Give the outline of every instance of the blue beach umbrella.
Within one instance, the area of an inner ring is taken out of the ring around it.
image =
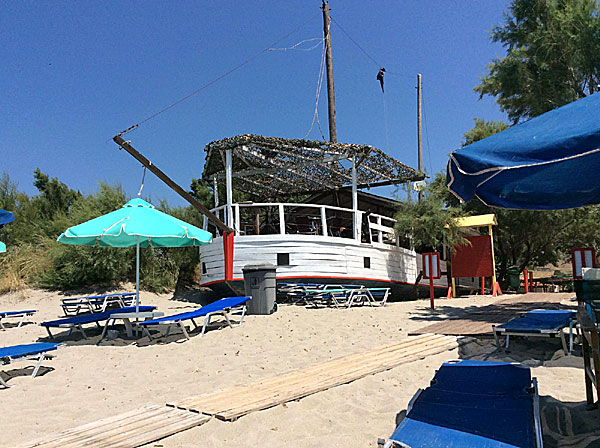
[[[197,246],[208,244],[213,237],[210,233],[160,211],[144,200],[137,198],[126,203],[122,208],[75,226],[69,228],[58,237],[57,241],[68,244],[107,247],[136,247],[136,313],[139,308],[139,271],[140,247],[182,247]]]
[[[14,221],[15,218],[13,213],[8,211],[2,210],[0,208],[0,230],[5,225]],[[6,246],[4,243],[0,242],[0,253],[2,253],[6,252]]]
[[[505,208],[547,210],[572,208],[600,203],[600,182],[597,177],[600,170],[600,92],[546,113],[487,138],[452,152],[447,167],[447,186],[456,196],[465,201],[477,197],[488,205]]]

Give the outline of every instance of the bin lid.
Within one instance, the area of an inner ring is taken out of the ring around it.
[[[274,265],[269,263],[258,263],[256,264],[251,264],[245,265],[242,269],[243,272],[264,271],[276,271],[277,267],[277,266]]]

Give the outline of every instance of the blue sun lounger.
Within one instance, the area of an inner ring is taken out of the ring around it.
[[[46,352],[55,350],[60,347],[64,346],[64,344],[56,343],[32,343],[34,344],[19,345],[0,348],[0,363],[6,365],[16,361],[29,360],[36,360],[38,361],[34,368],[33,372],[31,376],[33,379],[36,376],[43,360],[50,359],[54,356]],[[0,384],[7,388],[10,387],[0,375]]]
[[[190,338],[183,322],[187,320],[191,321],[195,328],[199,327],[194,320],[196,318],[205,317],[201,332],[201,336],[205,335],[206,328],[213,316],[221,315],[232,329],[233,327],[228,317],[228,313],[234,308],[243,307],[241,317],[238,326],[242,324],[246,311],[245,304],[251,297],[231,297],[218,300],[193,311],[159,318],[138,323],[149,337],[153,339],[147,327],[157,325],[167,325],[165,337],[169,335],[169,330],[171,326],[179,326],[188,341]]]
[[[526,313],[521,317],[514,318],[502,325],[493,326],[493,330],[497,347],[500,347],[500,337],[505,335],[505,347],[508,348],[509,344],[509,338],[511,335],[522,336],[531,336],[560,337],[565,355],[568,354],[572,348],[573,342],[573,328],[576,318],[576,312],[568,310],[533,310]],[[569,334],[570,342],[568,348],[562,329],[569,326]]]
[[[418,391],[409,404],[406,416],[383,447],[424,448],[434,447],[461,448],[473,447],[486,448],[542,448],[542,436],[539,415],[539,401],[536,378],[531,378],[530,368],[522,364],[464,360],[444,363],[436,373],[429,387]]]
[[[125,307],[113,309],[98,313],[87,314],[40,323],[40,325],[45,327],[51,339],[55,339],[49,328],[69,328],[68,336],[70,336],[73,330],[77,330],[81,332],[83,336],[87,339],[87,336],[83,328],[83,325],[93,323],[100,327],[99,322],[109,319],[111,314],[116,313],[120,313],[135,312],[136,308],[135,306]],[[139,311],[142,312],[152,311],[156,309],[156,306],[139,306]]]
[[[0,312],[0,327],[3,331],[6,329],[2,323],[2,319],[7,318],[21,318],[17,326],[17,327],[21,327],[22,323],[23,323],[26,316],[31,316],[37,312],[37,310],[23,310],[21,311],[14,311]]]

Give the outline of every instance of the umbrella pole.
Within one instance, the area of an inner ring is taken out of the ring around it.
[[[138,235],[137,239],[136,250],[136,313],[140,312],[139,311],[139,292],[140,278],[139,280],[140,272],[140,240]]]

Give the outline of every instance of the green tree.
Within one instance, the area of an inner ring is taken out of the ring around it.
[[[496,59],[487,67],[488,73],[481,78],[481,84],[474,88],[481,96],[488,95],[495,96],[500,107],[514,123],[539,115],[597,91],[600,83],[600,7],[595,0],[513,0],[505,19],[505,23],[492,29],[491,40],[502,44],[506,49],[506,57]]]

